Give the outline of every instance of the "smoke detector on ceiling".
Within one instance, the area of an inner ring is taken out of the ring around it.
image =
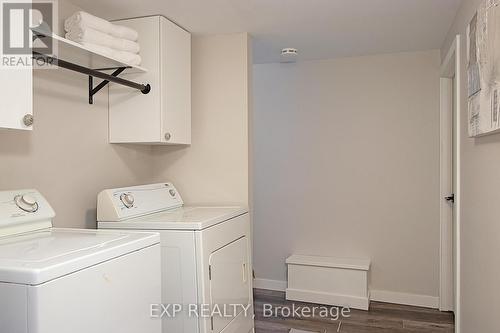
[[[283,48],[281,52],[281,62],[286,63],[295,62],[297,58],[298,54],[298,50],[294,48]]]

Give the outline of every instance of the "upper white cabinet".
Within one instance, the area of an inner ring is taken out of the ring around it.
[[[148,82],[151,86],[151,90],[148,95],[112,83],[109,88],[109,139],[111,143],[175,144],[191,144],[191,34],[162,16],[153,16],[116,21],[118,24],[130,27],[138,31],[142,62],[141,66],[147,69],[147,73],[132,73],[121,76],[133,81]]]
[[[4,128],[28,130],[32,130],[33,112],[32,103],[33,99],[32,68],[19,66],[11,68],[4,67],[0,68],[0,98],[1,102],[0,115],[0,128]]]

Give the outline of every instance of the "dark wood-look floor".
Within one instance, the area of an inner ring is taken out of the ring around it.
[[[415,333],[454,333],[454,317],[452,313],[446,313],[432,309],[375,302],[371,302],[370,311],[351,310],[350,318],[341,318],[335,321],[330,318],[322,318],[318,316],[311,318],[285,318],[281,316],[268,318],[263,315],[263,304],[271,304],[275,307],[286,306],[291,307],[295,302],[296,306],[308,307],[319,306],[314,304],[286,301],[283,292],[270,291],[255,289],[254,293],[256,333],[288,333],[291,328],[315,332],[328,333]]]

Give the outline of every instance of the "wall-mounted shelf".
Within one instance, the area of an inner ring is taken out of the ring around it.
[[[82,45],[54,34],[46,34],[38,32],[34,32],[36,38],[46,44],[52,43],[56,56],[47,55],[35,52],[33,52],[33,57],[38,60],[53,64],[59,67],[85,74],[89,76],[89,104],[93,104],[93,96],[110,82],[112,82],[138,90],[145,94],[149,93],[151,89],[150,84],[137,83],[117,77],[119,74],[140,73],[146,72],[146,68],[126,64],[101,53],[88,49]],[[101,83],[94,87],[93,82],[93,77],[104,79]]]

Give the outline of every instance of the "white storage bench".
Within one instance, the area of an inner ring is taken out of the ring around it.
[[[288,286],[286,290],[286,299],[291,300],[330,305],[341,306],[364,310],[368,310],[369,306],[369,299],[368,282],[370,266],[370,260],[366,259],[353,259],[337,258],[316,256],[292,255],[286,261],[288,268]]]

